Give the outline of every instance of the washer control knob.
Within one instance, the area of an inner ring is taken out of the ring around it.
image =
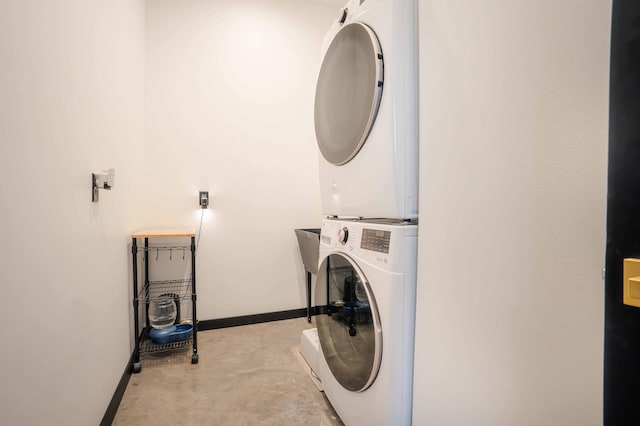
[[[338,235],[338,241],[341,243],[339,244],[345,245],[348,239],[349,233],[349,231],[347,227],[343,227],[343,228],[339,230]]]
[[[340,16],[338,20],[339,24],[344,24],[348,16],[349,9],[345,7],[340,12]]]

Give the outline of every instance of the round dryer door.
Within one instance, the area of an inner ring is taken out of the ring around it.
[[[329,301],[325,305],[320,307],[322,314],[316,317],[320,345],[325,359],[334,377],[345,389],[356,392],[363,391],[373,383],[379,370],[382,353],[382,340],[379,316],[372,291],[361,270],[348,256],[333,253],[322,261],[317,276],[316,301]]]
[[[321,153],[327,161],[335,165],[341,165],[350,161],[358,152],[367,138],[374,123],[381,99],[383,80],[383,66],[382,53],[378,39],[372,29],[361,23],[352,23],[345,26],[336,34],[327,51],[320,70],[316,91],[314,116],[316,137]]]

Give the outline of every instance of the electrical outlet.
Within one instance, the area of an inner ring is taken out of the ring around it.
[[[199,194],[199,206],[204,209],[208,208],[209,202],[209,192],[207,191],[200,191]]]

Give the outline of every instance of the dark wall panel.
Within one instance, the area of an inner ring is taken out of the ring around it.
[[[613,0],[611,60],[609,158],[608,187],[605,314],[604,418],[605,426],[626,425],[640,425],[640,309],[627,306],[622,304],[622,259],[626,257],[640,257],[640,0]]]

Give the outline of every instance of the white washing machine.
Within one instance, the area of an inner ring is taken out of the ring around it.
[[[340,13],[326,37],[323,47],[323,59],[316,90],[314,114],[316,138],[320,152],[319,168],[322,206],[322,213],[328,216],[349,217],[410,219],[418,216],[418,139],[417,0],[351,0]]]
[[[371,222],[324,219],[322,227],[319,254],[319,269],[316,284],[316,307],[321,313],[316,316],[317,329],[321,348],[316,372],[322,382],[325,393],[338,415],[347,426],[370,425],[411,425],[417,247],[417,226],[386,220]]]

